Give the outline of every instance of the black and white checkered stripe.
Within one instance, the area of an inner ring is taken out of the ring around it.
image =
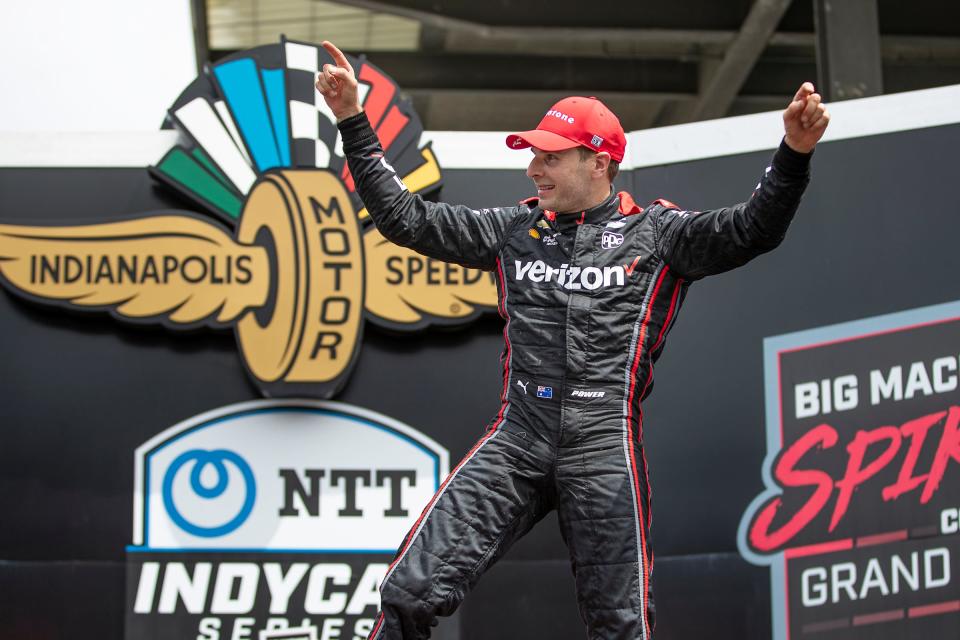
[[[340,168],[344,162],[341,138],[336,126],[336,118],[315,87],[316,77],[324,64],[333,63],[325,50],[315,45],[283,40],[287,97],[288,98],[292,160],[293,166]],[[369,87],[360,82],[359,97],[362,105]],[[358,65],[360,61],[348,56],[352,65]]]

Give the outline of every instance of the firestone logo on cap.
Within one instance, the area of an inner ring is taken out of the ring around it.
[[[552,109],[545,114],[545,117],[553,116],[565,122],[572,124],[575,122],[575,117],[570,116],[558,110]]]

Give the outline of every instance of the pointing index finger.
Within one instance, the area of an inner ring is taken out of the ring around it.
[[[811,95],[815,92],[815,88],[811,82],[804,82],[798,90],[794,97],[793,101],[805,100],[807,96]]]
[[[347,70],[351,73],[355,72],[346,57],[332,42],[326,40],[321,43],[323,47],[333,59],[334,63],[338,66]]]

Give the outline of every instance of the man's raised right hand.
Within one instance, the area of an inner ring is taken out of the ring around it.
[[[353,69],[346,57],[334,44],[324,40],[321,44],[333,59],[335,64],[324,64],[316,82],[316,87],[335,116],[338,122],[363,112],[358,97],[358,83]]]

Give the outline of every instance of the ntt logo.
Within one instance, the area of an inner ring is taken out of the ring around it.
[[[447,450],[417,430],[382,415],[343,403],[300,400],[263,400],[227,406],[194,417],[168,429],[137,448],[135,459],[134,536],[129,552],[192,550],[262,552],[336,551],[342,553],[395,553],[397,541],[409,530],[447,472]]]
[[[547,112],[545,117],[554,117],[559,119],[564,122],[567,122],[571,124],[575,123],[575,118],[559,111],[551,109]]]
[[[195,449],[180,454],[169,467],[163,477],[162,493],[163,503],[168,516],[182,530],[195,536],[213,538],[231,533],[243,524],[253,508],[256,496],[256,483],[249,464],[235,452],[222,449],[210,451]],[[174,484],[181,472],[189,478],[188,486],[193,494],[202,499],[197,501],[200,508],[210,508],[202,500],[213,501],[227,495],[231,476],[228,465],[234,467],[243,484],[241,504],[226,522],[211,526],[199,526],[185,515],[177,505],[174,495]]]

